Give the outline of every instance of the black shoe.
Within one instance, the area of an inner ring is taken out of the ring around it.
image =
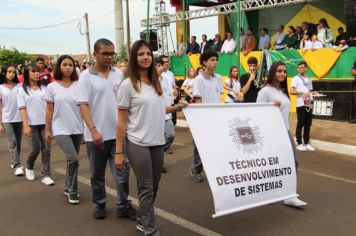
[[[106,215],[105,204],[97,204],[96,207],[95,211],[93,215],[94,218],[97,219],[105,219],[106,217]]]
[[[137,220],[136,229],[142,232],[143,232],[143,225],[141,220]]]
[[[68,195],[68,199],[69,203],[74,204],[79,204],[79,194],[77,193],[71,193]]]
[[[137,218],[137,211],[131,206],[126,209],[124,210],[117,210],[117,217],[122,218],[128,218],[132,220],[136,220]]]
[[[162,170],[161,173],[167,173],[168,172],[166,168],[164,167],[166,166],[162,166]]]

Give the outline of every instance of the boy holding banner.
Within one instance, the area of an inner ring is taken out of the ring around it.
[[[218,60],[218,55],[215,51],[207,50],[201,54],[200,59],[200,64],[204,67],[204,71],[199,74],[194,80],[193,85],[193,97],[196,103],[220,103],[220,96],[223,92],[223,89],[220,75],[213,72],[216,68]],[[192,178],[195,182],[202,182],[205,180],[201,174],[203,167],[197,148],[193,140],[194,149],[193,153],[194,157],[194,161],[192,166],[190,170],[190,174]]]

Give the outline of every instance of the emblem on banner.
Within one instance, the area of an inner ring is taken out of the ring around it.
[[[260,134],[260,128],[256,126],[252,127],[249,123],[251,119],[249,118],[245,120],[241,120],[240,118],[234,118],[233,120],[229,121],[229,128],[230,130],[229,135],[232,136],[232,140],[235,145],[239,151],[242,147],[244,153],[251,154],[257,153],[258,152],[262,149],[263,143],[263,138]]]

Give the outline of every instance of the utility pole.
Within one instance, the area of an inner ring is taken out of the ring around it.
[[[87,60],[88,62],[91,61],[91,57],[90,40],[89,31],[88,14],[86,13],[84,14],[85,28],[85,32],[87,47]]]
[[[127,37],[127,48],[128,56],[129,58],[131,44],[130,37],[130,25],[129,8],[129,0],[126,0],[126,21]]]
[[[124,25],[123,18],[123,7],[122,0],[115,0],[114,10],[115,14],[115,35],[116,53],[118,53],[120,55],[123,49],[124,45],[124,30],[123,23]]]

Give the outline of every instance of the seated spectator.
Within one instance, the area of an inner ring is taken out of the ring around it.
[[[243,55],[246,56],[248,53],[257,49],[257,40],[255,36],[253,34],[253,29],[249,28],[251,29],[248,29],[247,36],[245,40],[243,49],[242,50]]]
[[[303,38],[304,34],[302,29],[301,26],[297,26],[295,27],[296,31],[297,39],[298,39],[297,46],[301,45],[300,44],[300,42]]]
[[[212,50],[216,52],[220,52],[222,47],[223,43],[221,39],[221,35],[220,34],[216,34],[215,36],[213,45],[211,47]]]
[[[181,35],[180,34],[178,38],[177,47],[176,56],[182,56],[184,51],[184,49],[183,36]]]
[[[246,40],[246,35],[244,34],[244,30],[241,26],[240,31],[240,52],[244,46],[245,38]]]
[[[221,53],[233,53],[235,49],[236,45],[236,43],[234,39],[232,37],[232,32],[228,31],[226,33],[226,37],[221,49]]]
[[[352,76],[355,76],[356,79],[356,62],[354,62],[351,72]]]
[[[336,37],[335,45],[339,45],[340,41],[343,40],[348,40],[347,34],[345,33],[343,27],[339,27],[338,30],[339,35]]]
[[[280,25],[278,29],[277,28],[278,33],[275,39],[275,41],[273,45],[276,50],[280,50],[284,49],[284,44],[283,46],[282,42],[285,36],[284,29],[284,25]]]
[[[309,37],[310,38],[311,38],[313,34],[317,34],[317,25],[315,24],[310,23],[306,22],[303,22],[301,26],[303,33],[303,34],[307,34]]]
[[[335,45],[331,47],[337,51],[342,51],[346,50],[349,46],[347,45],[346,40],[341,40],[339,43],[339,45]]]
[[[318,49],[323,48],[323,44],[319,41],[317,36],[315,33],[312,37],[311,43],[311,47],[310,49],[314,50]]]
[[[324,18],[323,18],[319,20],[318,31],[317,35],[318,39],[323,45],[323,47],[330,48],[331,48],[333,41],[333,33],[328,24],[326,19]]]
[[[187,53],[188,55],[195,54],[196,54],[200,52],[200,48],[198,43],[196,41],[196,36],[192,36],[191,38],[191,42],[192,43],[188,44],[187,49]]]
[[[308,34],[305,33],[302,40],[300,42],[300,46],[299,48],[303,50],[311,49],[312,47],[312,43],[310,39]]]
[[[262,28],[261,32],[261,36],[260,36],[258,49],[260,50],[269,49],[270,47],[270,36],[269,36],[267,28]]]
[[[285,36],[282,42],[282,45],[284,45],[284,49],[290,49],[297,48],[298,39],[296,34],[295,33],[296,31],[294,27],[293,26],[289,26],[288,29],[288,35]]]
[[[202,41],[200,45],[200,52],[201,54],[206,50],[210,49],[210,45],[211,46],[207,40],[207,35],[203,34],[202,37]]]

